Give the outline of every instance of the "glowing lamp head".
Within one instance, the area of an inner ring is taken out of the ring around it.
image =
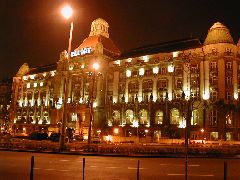
[[[100,66],[99,67],[99,63],[94,63],[93,66],[94,69],[97,70],[98,70]]]
[[[73,12],[72,8],[70,6],[66,6],[62,8],[61,13],[64,18],[68,19],[72,16]]]

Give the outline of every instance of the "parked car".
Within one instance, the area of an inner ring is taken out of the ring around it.
[[[51,133],[50,137],[49,138],[50,140],[54,142],[58,142],[60,138],[60,133]]]
[[[74,135],[73,137],[73,141],[83,141],[83,136],[79,135]]]

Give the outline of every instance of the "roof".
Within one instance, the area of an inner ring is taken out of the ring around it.
[[[57,69],[57,63],[53,63],[55,64],[50,64],[42,66],[39,66],[34,68],[30,68],[30,69],[27,73],[26,75],[35,74],[46,72],[52,71]]]
[[[94,49],[98,43],[101,43],[103,45],[103,49],[106,51],[111,52],[114,54],[120,55],[120,51],[110,38],[105,37],[101,35],[93,35],[95,36],[90,36],[83,41],[83,43],[75,50],[80,50],[80,49],[88,47],[92,47]]]
[[[193,48],[201,47],[202,45],[201,41],[197,38],[193,38],[189,39],[183,39],[172,41],[156,44],[145,46],[133,49],[132,49],[121,54],[118,58],[119,59],[124,59],[132,57],[136,57],[141,56],[154,54],[159,53],[165,53],[177,51],[185,50]]]
[[[210,29],[208,32],[208,34],[205,40],[204,45],[214,44],[219,43],[227,43],[234,44],[233,38],[232,38],[230,33],[227,27],[219,22],[215,23],[214,24]]]

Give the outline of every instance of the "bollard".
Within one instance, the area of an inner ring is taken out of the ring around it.
[[[30,176],[30,180],[33,180],[34,172],[34,156],[32,156],[31,159],[31,165]]]
[[[83,158],[83,180],[84,180],[85,167],[85,158]]]
[[[227,163],[228,162],[224,161],[224,180],[227,180]]]
[[[140,179],[139,174],[139,167],[140,163],[138,159],[137,172],[137,180],[139,180]]]

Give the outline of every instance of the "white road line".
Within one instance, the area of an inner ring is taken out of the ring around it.
[[[58,170],[64,172],[69,171],[71,170]]]
[[[129,170],[136,170],[137,168],[135,167],[128,167]],[[140,169],[147,169],[145,168],[139,168]]]
[[[215,175],[211,174],[188,174],[188,176],[194,176],[207,177],[212,177]],[[185,176],[185,174],[166,174],[169,176]]]
[[[64,160],[58,160],[64,162],[70,161],[71,160],[66,160],[62,159]]]
[[[90,166],[91,168],[95,168],[99,166]]]
[[[119,168],[121,167],[107,167],[105,168],[114,169]]]
[[[166,174],[169,176],[183,176],[185,174]]]
[[[53,171],[57,169],[43,169],[49,171]]]
[[[40,169],[42,168],[32,168],[36,170]]]
[[[165,166],[169,165],[176,166],[186,166],[182,164],[176,165],[178,164],[158,164],[161,166]],[[191,164],[187,166],[191,167],[199,167],[201,165],[195,164]]]

